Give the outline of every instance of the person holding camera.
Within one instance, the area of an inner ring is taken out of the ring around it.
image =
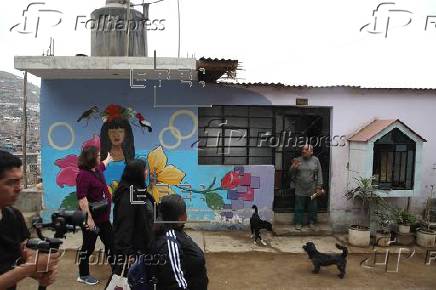
[[[19,158],[5,151],[0,151],[0,289],[16,289],[17,283],[27,277],[35,278],[43,288],[52,284],[55,280],[59,258],[59,253],[44,254],[25,248],[26,241],[30,236],[22,214],[19,210],[12,207],[16,201],[21,190],[21,180],[23,176],[22,169],[22,163]]]
[[[104,244],[106,257],[110,257],[112,242],[112,226],[110,222],[111,198],[103,172],[112,158],[109,153],[107,157],[102,163],[100,160],[100,153],[98,148],[93,146],[88,146],[83,149],[79,157],[78,165],[80,170],[77,176],[76,183],[76,192],[80,209],[87,214],[87,219],[86,226],[82,228],[83,240],[82,246],[79,255],[79,276],[76,281],[90,285],[96,285],[99,281],[89,274],[89,258],[95,249],[95,243],[98,236]]]

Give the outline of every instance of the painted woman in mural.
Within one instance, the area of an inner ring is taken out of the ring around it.
[[[130,117],[129,110],[114,104],[108,106],[102,114],[104,123],[101,129],[100,137],[101,147],[101,158],[105,159],[109,151],[112,156],[114,161],[123,161],[127,162],[134,159],[135,155],[134,138],[131,126],[129,121]]]
[[[135,151],[134,136],[132,128],[132,125],[142,129],[147,128],[149,133],[152,131],[151,127],[151,123],[146,120],[141,113],[135,111],[131,108],[127,108],[117,104],[109,104],[106,108],[100,115],[103,122],[100,132],[100,148],[101,158],[105,159],[109,152],[113,159],[113,160],[108,166],[104,174],[109,185],[119,182],[126,163],[134,159],[135,157]],[[88,112],[99,112],[98,106],[93,106],[91,109],[84,112],[78,122],[86,119],[88,121],[84,116],[90,115]]]
[[[134,120],[138,114],[132,108],[125,108],[119,105],[111,104],[103,111],[101,115],[103,122],[100,133],[101,151],[101,155],[104,160],[109,152],[113,159],[106,171],[105,176],[109,184],[120,181],[120,179],[126,163],[134,159],[135,155],[134,137],[132,129],[131,120]]]

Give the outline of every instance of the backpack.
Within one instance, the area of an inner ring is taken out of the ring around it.
[[[157,271],[157,267],[160,265],[158,260],[156,264],[156,258],[158,255],[158,246],[154,242],[153,249],[150,254],[154,257],[151,262],[147,259],[146,261],[144,255],[139,256],[134,263],[130,266],[127,277],[130,289],[133,290],[155,290],[158,283]],[[180,243],[173,237],[164,236],[165,241],[170,240],[175,242],[178,244]]]

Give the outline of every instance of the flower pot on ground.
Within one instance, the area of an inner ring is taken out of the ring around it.
[[[416,242],[419,246],[424,247],[433,247],[435,246],[436,238],[436,231],[430,229],[424,228],[420,228],[417,230],[416,237]]]
[[[348,240],[351,245],[361,247],[368,247],[370,244],[370,231],[369,227],[362,226],[358,225],[353,225],[349,227],[348,232]]]
[[[426,247],[433,247],[435,246],[436,238],[436,231],[431,228],[431,219],[430,215],[431,209],[431,202],[433,194],[434,187],[435,186],[431,185],[431,191],[429,197],[426,202],[426,206],[424,211],[423,220],[422,219],[421,223],[423,226],[417,229],[416,236],[416,241],[419,246]]]
[[[416,216],[408,212],[407,210],[403,209],[394,209],[394,213],[393,213],[395,220],[398,225],[398,229],[399,233],[405,234],[410,232],[411,225],[414,225],[416,222]]]
[[[351,245],[355,246],[366,247],[370,245],[370,234],[371,214],[378,205],[379,203],[383,202],[383,198],[376,194],[376,185],[373,184],[374,178],[367,178],[361,177],[356,179],[356,188],[349,190],[345,193],[345,197],[349,200],[358,201],[360,202],[360,211],[365,213],[366,221],[361,221],[356,225],[351,225],[348,231],[349,235],[348,240]]]
[[[405,234],[410,233],[410,225],[406,225],[400,224],[399,223],[398,228],[399,233]]]
[[[393,223],[393,211],[391,207],[386,203],[381,203],[376,210],[375,213],[378,229],[375,236],[375,244],[378,246],[386,247],[390,245],[391,236],[391,232],[390,228]]]
[[[389,243],[391,239],[391,234],[390,232],[382,231],[377,231],[376,234],[376,244],[377,246],[386,247],[390,245],[390,243]]]

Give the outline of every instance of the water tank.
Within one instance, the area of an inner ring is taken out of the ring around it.
[[[146,20],[142,13],[132,8],[128,9],[127,5],[128,1],[118,0],[107,0],[105,7],[93,11],[91,15],[91,22],[88,23],[89,29],[91,29],[91,56],[127,56],[127,45],[128,47],[128,56],[147,56],[147,47]],[[130,17],[126,17],[129,10]],[[126,31],[129,26],[129,32]]]

